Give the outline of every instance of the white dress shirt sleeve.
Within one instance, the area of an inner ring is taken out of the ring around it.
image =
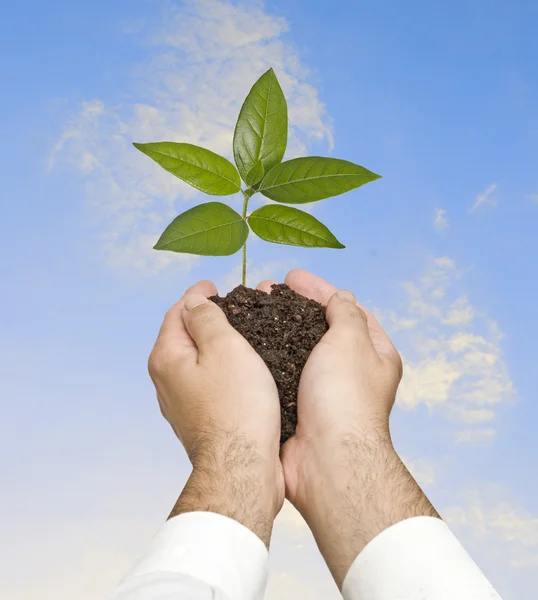
[[[344,581],[342,591],[345,600],[500,600],[499,596],[481,571],[443,521],[432,517],[415,517],[400,522],[388,528],[372,540],[354,561]]]
[[[152,542],[147,553],[123,580],[108,600],[262,600],[268,574],[268,554],[264,543],[251,531],[239,523],[223,515],[207,512],[193,512],[179,515],[167,521]]]

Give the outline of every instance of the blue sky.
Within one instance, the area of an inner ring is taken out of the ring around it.
[[[538,6],[530,1],[419,2],[409,6],[394,1],[321,3],[200,0],[165,2],[99,1],[11,4],[0,9],[0,76],[6,84],[0,99],[2,186],[0,273],[3,277],[0,398],[0,467],[3,485],[1,558],[9,573],[0,594],[22,600],[49,593],[57,600],[71,598],[82,581],[88,598],[104,596],[135,560],[167,514],[188,473],[188,461],[158,412],[145,363],[163,314],[190,283],[202,278],[215,279],[222,294],[239,282],[238,257],[200,259],[151,251],[151,247],[170,218],[203,198],[130,148],[130,141],[187,140],[230,156],[233,126],[242,100],[257,76],[273,65],[288,97],[292,127],[288,156],[319,154],[349,159],[382,174],[383,179],[349,194],[313,205],[312,210],[348,248],[342,251],[311,251],[252,242],[249,249],[251,279],[282,278],[288,269],[301,265],[354,292],[376,311],[403,354],[407,369],[392,420],[396,444],[433,500],[506,599],[528,600],[538,584],[538,491],[531,469],[538,459],[534,373],[538,321],[535,317],[538,203],[538,77],[536,73]],[[305,575],[321,561],[301,520],[288,506],[278,520],[268,598],[338,598],[326,569],[317,569],[315,581]]]

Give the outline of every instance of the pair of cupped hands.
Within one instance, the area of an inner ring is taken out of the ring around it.
[[[280,448],[280,403],[275,382],[264,362],[242,335],[231,326],[221,309],[207,298],[218,293],[211,281],[200,281],[188,289],[183,297],[166,314],[149,362],[149,371],[156,388],[161,411],[182,443],[193,465],[193,472],[172,514],[197,510],[213,510],[235,519],[252,529],[268,546],[273,522],[286,496],[303,516],[315,533],[327,516],[348,488],[352,470],[350,448],[366,448],[373,453],[378,445],[390,446],[389,418],[402,372],[402,362],[396,349],[372,313],[358,303],[351,291],[340,291],[328,282],[304,270],[293,270],[285,277],[285,283],[298,293],[325,305],[329,329],[310,355],[301,376],[298,394],[298,423],[295,435]],[[257,288],[269,294],[273,281],[262,281]]]

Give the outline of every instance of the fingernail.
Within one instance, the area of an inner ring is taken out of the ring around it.
[[[185,300],[184,305],[185,310],[190,311],[199,306],[208,302],[207,298],[201,294],[193,293],[195,294],[190,294],[186,296]]]
[[[352,302],[356,303],[356,298],[352,291],[345,290],[341,290],[337,292],[337,296],[341,299],[345,301]]]

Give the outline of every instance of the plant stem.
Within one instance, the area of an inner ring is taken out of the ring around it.
[[[242,285],[246,287],[246,270],[247,260],[246,245],[246,241],[245,243],[242,250]]]
[[[246,240],[242,250],[242,285],[246,287],[247,265],[247,251]],[[244,199],[242,217],[246,222],[246,217],[248,202],[251,194],[247,191],[241,190],[243,194]]]

